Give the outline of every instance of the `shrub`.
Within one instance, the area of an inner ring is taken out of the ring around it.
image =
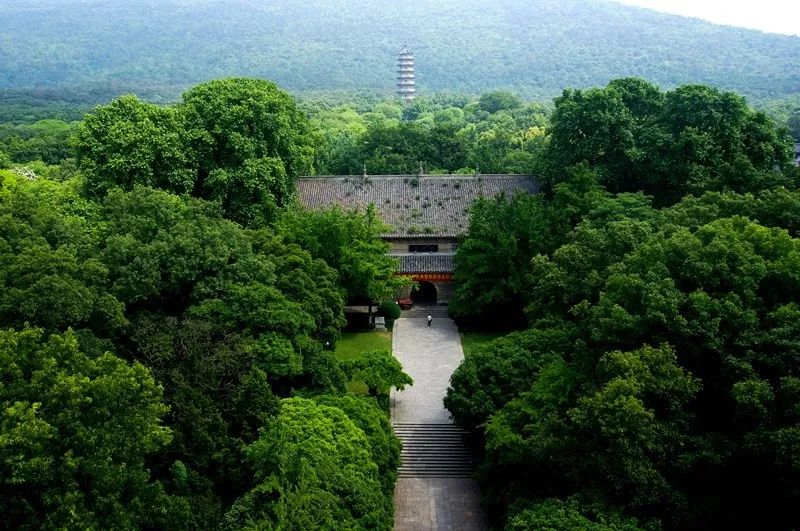
[[[400,317],[401,311],[399,305],[394,301],[385,301],[380,304],[377,311],[378,315],[386,318],[387,320],[392,321]]]

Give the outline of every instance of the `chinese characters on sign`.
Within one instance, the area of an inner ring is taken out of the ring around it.
[[[454,279],[452,273],[420,273],[418,274],[409,274],[404,276],[410,276],[412,280],[416,282],[427,281],[445,281],[450,282]]]

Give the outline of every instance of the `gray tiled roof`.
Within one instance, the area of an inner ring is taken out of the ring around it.
[[[388,176],[326,176],[301,178],[296,182],[299,202],[308,208],[321,209],[337,205],[347,210],[359,209],[363,211],[369,204],[374,204],[381,219],[392,228],[392,233],[385,236],[405,236],[413,234],[424,234],[444,236],[455,236],[465,233],[468,228],[468,211],[474,200],[480,196],[493,197],[501,193],[512,195],[517,192],[535,193],[539,191],[539,185],[531,175],[454,175],[432,176],[404,175]]]
[[[399,273],[452,273],[454,253],[389,253],[391,257],[399,259],[400,262]]]

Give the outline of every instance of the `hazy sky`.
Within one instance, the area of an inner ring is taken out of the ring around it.
[[[800,0],[613,0],[621,3],[645,7],[665,12],[705,19],[715,23],[746,27],[768,32],[800,35]]]

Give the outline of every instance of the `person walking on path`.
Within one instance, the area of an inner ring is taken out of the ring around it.
[[[429,314],[427,317],[427,322],[429,327],[431,326],[432,318],[431,314],[430,316]]]

